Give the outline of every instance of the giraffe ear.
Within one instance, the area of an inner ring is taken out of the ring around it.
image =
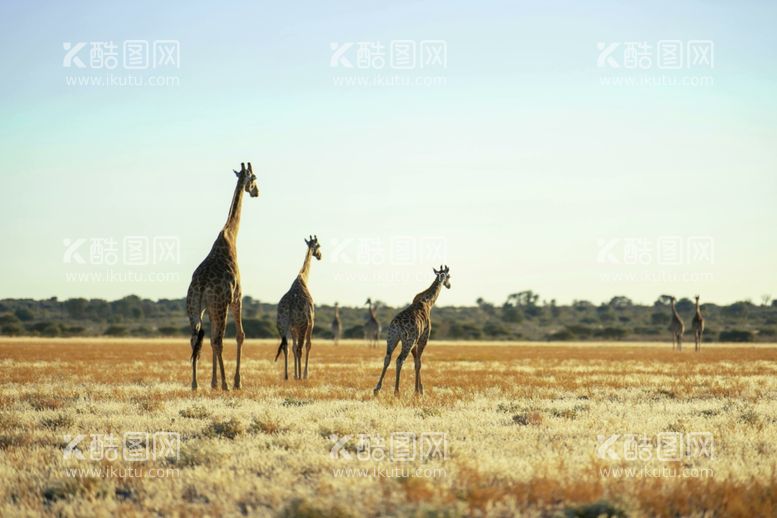
[[[238,177],[240,176],[240,173],[237,171],[233,169],[234,174]]]
[[[436,270],[433,266],[433,271],[435,275],[439,275],[440,272]]]

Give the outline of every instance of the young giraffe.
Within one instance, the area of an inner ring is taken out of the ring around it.
[[[331,329],[333,336],[335,346],[339,345],[339,340],[342,334],[342,325],[339,312],[339,306],[337,301],[334,306],[334,310],[335,312],[333,320],[331,324]]]
[[[437,299],[443,285],[450,289],[450,279],[449,268],[441,266],[440,270],[433,269],[436,277],[434,281],[428,289],[416,295],[412,304],[403,310],[392,319],[387,332],[387,350],[382,371],[374,392],[374,396],[379,392],[394,350],[399,341],[402,341],[402,348],[396,362],[395,396],[399,395],[399,385],[401,368],[409,352],[413,352],[415,368],[415,395],[423,395],[423,387],[420,376],[421,366],[421,357],[429,338],[431,329],[431,310]]]
[[[237,358],[234,385],[236,389],[241,388],[240,365],[242,347],[245,336],[241,321],[241,310],[242,298],[240,278],[237,260],[236,241],[239,227],[243,193],[248,192],[251,197],[257,197],[259,192],[250,161],[247,168],[241,163],[241,172],[234,171],[237,177],[237,182],[226,223],[216,239],[209,254],[195,270],[187,293],[186,306],[192,332],[191,340],[192,390],[197,390],[197,365],[204,337],[203,316],[207,311],[211,324],[211,344],[213,356],[211,387],[217,388],[217,361],[219,366],[222,382],[222,390],[229,390],[226,380],[222,354],[223,342],[228,310],[232,310],[236,328],[237,350]]]
[[[669,329],[672,334],[673,344],[673,350],[682,351],[682,337],[685,329],[684,324],[675,306],[676,299],[672,295],[671,300],[672,320]]]
[[[700,297],[697,294],[695,297],[695,315],[692,321],[695,339],[695,351],[700,352],[703,330],[704,332],[704,318],[701,312],[699,302]]]
[[[369,311],[367,320],[364,326],[364,331],[365,339],[370,347],[377,347],[381,329],[380,323],[377,319],[376,314],[377,304],[373,304],[370,297],[364,304],[368,305]]]
[[[312,236],[305,240],[307,250],[303,265],[299,273],[288,292],[283,296],[278,305],[277,312],[277,326],[281,341],[275,358],[276,362],[282,351],[284,355],[284,379],[288,381],[288,339],[292,338],[293,344],[292,351],[294,355],[294,379],[302,379],[301,356],[303,344],[306,348],[304,379],[308,378],[308,360],[311,347],[311,335],[314,324],[314,302],[307,286],[310,267],[311,257],[321,260],[321,251],[317,236]]]

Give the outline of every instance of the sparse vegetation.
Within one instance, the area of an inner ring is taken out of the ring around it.
[[[359,341],[344,341],[340,347],[314,342],[311,378],[302,382],[282,382],[279,365],[272,362],[276,341],[248,341],[242,359],[243,390],[225,393],[208,387],[191,393],[187,340],[6,338],[0,341],[0,357],[14,366],[0,372],[0,516],[48,514],[63,516],[102,514],[106,508],[116,515],[399,516],[701,516],[708,511],[721,516],[774,516],[777,509],[776,465],[771,438],[777,435],[777,348],[770,345],[709,346],[700,353],[672,353],[669,344],[570,343],[565,345],[431,342],[425,353],[423,399],[413,397],[412,367],[403,378],[401,398],[385,393],[374,399],[370,393],[379,373],[383,351],[368,348]],[[682,433],[711,431],[716,445],[715,460],[694,459],[692,469],[712,469],[710,476],[630,479],[602,476],[602,468],[625,465],[596,457],[597,434],[638,433],[653,437],[660,432]],[[417,469],[441,469],[430,476],[339,476],[337,469],[395,466],[375,460],[361,461],[355,440],[344,446],[351,460],[331,458],[332,436],[368,434],[389,440],[395,432],[445,432],[449,454],[447,460],[426,463],[415,460],[402,465]],[[181,439],[179,456],[143,463],[62,459],[68,435],[129,431],[177,431]],[[174,471],[166,477],[70,477],[67,468],[111,467],[122,469],[157,468]],[[234,369],[234,344],[227,341],[224,355],[228,372]],[[209,377],[209,356],[200,374]]]

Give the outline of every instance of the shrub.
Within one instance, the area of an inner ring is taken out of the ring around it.
[[[53,337],[61,335],[61,330],[60,325],[52,322],[38,322],[28,326],[28,330],[37,335],[49,337]]]
[[[20,321],[25,322],[30,321],[34,319],[34,313],[30,310],[26,308],[20,308],[15,311],[15,315]]]
[[[719,336],[719,340],[723,342],[754,342],[754,334],[750,331],[733,329],[735,330],[728,330],[720,332]]]
[[[595,336],[606,339],[621,339],[626,336],[626,332],[623,328],[607,327],[596,331]]]
[[[568,329],[564,329],[547,335],[547,341],[570,341],[576,338],[575,334]]]
[[[126,336],[128,333],[126,326],[116,325],[111,325],[105,330],[104,334],[108,336]]]
[[[343,334],[343,338],[358,339],[364,337],[364,329],[362,325],[357,325],[346,329]]]
[[[16,323],[7,323],[9,324],[4,324],[0,330],[2,335],[11,336],[18,336],[24,333],[24,328],[20,324]]]
[[[232,439],[242,434],[245,430],[243,423],[233,416],[229,419],[216,419],[212,421],[210,425],[206,428],[204,432],[206,436],[215,436]]]

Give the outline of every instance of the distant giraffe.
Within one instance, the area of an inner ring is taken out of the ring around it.
[[[701,312],[699,302],[700,297],[697,294],[695,297],[695,314],[692,321],[692,326],[694,331],[695,343],[695,351],[700,352],[703,330],[704,332],[704,318]]]
[[[671,300],[672,319],[669,328],[669,329],[672,334],[673,344],[673,350],[682,351],[682,337],[685,329],[684,324],[675,306],[676,299],[672,295]]]
[[[302,379],[301,355],[303,344],[306,348],[304,379],[308,378],[308,360],[311,347],[311,335],[314,325],[314,302],[307,286],[310,267],[311,257],[321,260],[321,251],[317,236],[311,236],[305,240],[307,247],[305,258],[301,270],[288,291],[279,302],[277,310],[277,326],[281,341],[275,358],[276,362],[282,351],[284,355],[284,379],[288,380],[288,339],[292,338],[293,344],[292,351],[294,355],[294,379]]]
[[[341,337],[342,333],[342,325],[339,312],[339,304],[335,301],[334,310],[335,312],[333,320],[331,324],[331,330],[333,335],[334,345],[337,346]]]
[[[243,193],[248,192],[251,197],[257,197],[259,192],[250,161],[247,168],[241,163],[241,172],[234,171],[237,177],[237,183],[232,199],[227,221],[215,241],[209,254],[195,270],[187,293],[186,306],[192,332],[191,338],[192,390],[197,390],[197,365],[204,337],[203,316],[207,311],[211,324],[211,344],[213,355],[211,387],[217,388],[217,362],[220,369],[223,390],[229,390],[225,377],[225,372],[222,355],[223,342],[228,310],[232,311],[236,329],[237,355],[234,388],[241,389],[240,368],[242,346],[245,337],[241,320],[242,295],[236,248],[236,241],[239,227]]]
[[[377,319],[376,314],[377,304],[373,304],[370,297],[364,304],[368,305],[368,316],[364,326],[364,333],[365,339],[370,347],[377,347],[378,341],[380,336],[381,328],[379,321]]]
[[[435,279],[429,288],[417,295],[412,304],[396,315],[389,325],[387,333],[387,350],[382,371],[374,392],[374,396],[379,392],[394,350],[399,341],[402,341],[402,348],[396,362],[395,396],[399,394],[399,385],[401,368],[408,354],[412,351],[414,357],[415,371],[415,392],[418,396],[423,394],[423,387],[420,374],[421,368],[421,358],[429,338],[431,330],[431,310],[439,295],[442,286],[450,289],[450,280],[449,267],[441,267],[439,271],[434,268]]]

